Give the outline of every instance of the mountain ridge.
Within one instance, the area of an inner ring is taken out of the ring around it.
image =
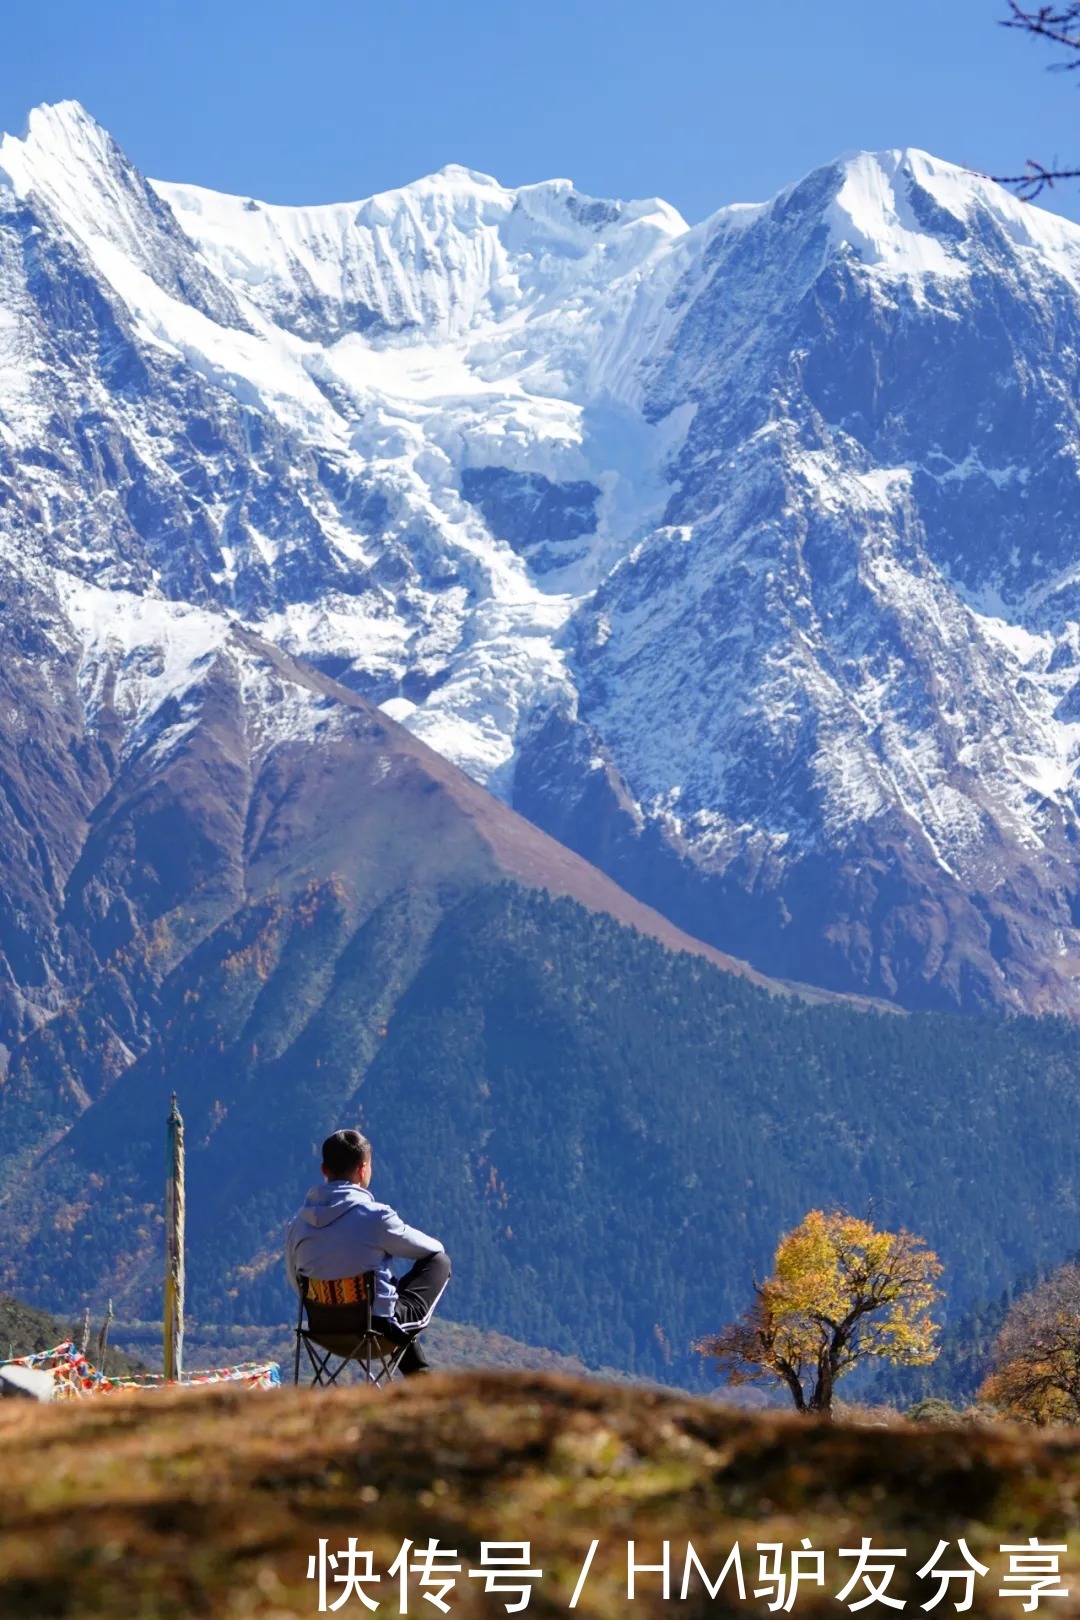
[[[121,750],[196,684],[205,646],[183,647],[195,612],[235,618],[363,696],[678,926],[769,975],[916,1006],[1076,1011],[1080,952],[1076,785],[1080,714],[1075,354],[1080,345],[1080,230],[914,148],[827,164],[765,205],[733,205],[691,228],[663,204],[590,200],[562,180],[509,190],[459,166],[356,204],[297,210],[144,179],[87,113],[68,104],[33,114],[27,139],[0,148],[0,496],[4,503],[3,579],[95,680],[119,683],[130,710],[111,719]]]

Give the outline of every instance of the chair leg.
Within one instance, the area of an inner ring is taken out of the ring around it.
[[[372,1371],[369,1363],[368,1376],[372,1384],[380,1388],[402,1376],[399,1372],[400,1363],[408,1346],[400,1345],[388,1351],[377,1352],[379,1365],[377,1372]]]
[[[314,1374],[312,1385],[322,1385],[334,1382],[334,1376],[328,1372],[329,1366],[332,1356],[332,1352],[328,1351],[324,1354],[317,1355],[310,1341],[305,1338],[304,1342]]]
[[[322,1347],[313,1343],[309,1335],[302,1334],[301,1338],[313,1371],[312,1386],[326,1387],[337,1383],[345,1369],[352,1361],[364,1369],[370,1382],[378,1382],[370,1374],[371,1361],[370,1346],[366,1345],[364,1339],[358,1339],[346,1356],[338,1356],[331,1350],[324,1351]],[[336,1358],[338,1363],[336,1367],[332,1365]]]
[[[307,1354],[313,1374],[311,1385],[324,1387],[337,1384],[342,1373],[351,1363],[355,1363],[367,1385],[380,1388],[401,1377],[400,1363],[409,1345],[395,1345],[388,1349],[376,1333],[366,1334],[357,1340],[348,1355],[342,1357],[313,1343],[308,1333],[299,1333],[293,1382],[298,1384],[302,1345]]]

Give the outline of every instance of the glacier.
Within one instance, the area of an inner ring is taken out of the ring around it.
[[[766,203],[729,205],[693,227],[664,202],[593,200],[562,179],[512,189],[454,164],[409,186],[350,204],[295,209],[144,178],[81,106],[36,108],[25,137],[0,144],[0,588],[24,605],[42,690],[67,677],[87,735],[107,709],[120,756],[180,746],[208,666],[239,624],[352,689],[682,927],[770,973],[921,1006],[1080,1010],[1077,760],[1080,756],[1080,229],[961,169],[916,150],[853,155],[815,172]],[[317,736],[331,722],[314,696],[276,707],[249,669],[245,699],[267,736]],[[55,940],[37,979],[63,973]]]

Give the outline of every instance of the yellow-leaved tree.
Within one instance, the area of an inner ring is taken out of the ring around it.
[[[829,1413],[837,1380],[861,1360],[879,1358],[905,1365],[927,1364],[936,1358],[938,1326],[929,1314],[942,1292],[935,1286],[942,1265],[922,1239],[906,1231],[879,1231],[869,1222],[844,1213],[813,1210],[777,1245],[772,1276],[754,1286],[755,1302],[743,1316],[717,1334],[696,1341],[694,1349],[716,1361],[719,1370],[731,1384],[778,1381],[786,1386],[799,1412]]]
[[[979,1390],[980,1397],[1011,1418],[1040,1425],[1080,1423],[1080,1265],[1069,1261],[1043,1282],[1019,1298],[1011,1307],[995,1343],[990,1373]]]

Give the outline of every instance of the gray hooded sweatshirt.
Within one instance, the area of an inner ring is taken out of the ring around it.
[[[287,1228],[285,1261],[289,1282],[299,1294],[301,1274],[320,1280],[336,1280],[374,1271],[378,1274],[373,1313],[392,1318],[396,1313],[397,1292],[390,1266],[391,1257],[414,1259],[443,1251],[441,1242],[405,1224],[392,1208],[375,1200],[368,1189],[344,1180],[332,1180],[309,1190],[303,1207]]]

